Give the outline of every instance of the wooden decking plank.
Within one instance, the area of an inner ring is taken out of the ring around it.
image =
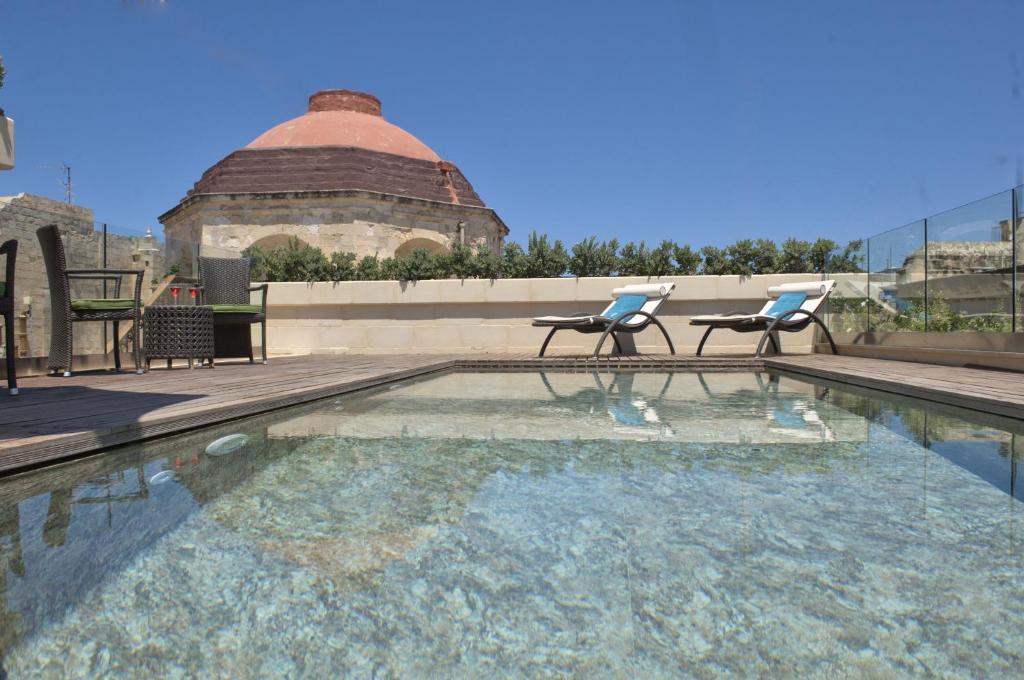
[[[141,411],[139,401],[143,398],[144,404],[158,405],[161,415],[178,415],[215,407],[222,404],[233,403],[241,405],[258,403],[264,398],[253,393],[251,376],[249,380],[240,380],[222,385],[212,394],[202,392],[178,393],[186,398],[176,403],[164,404],[158,395],[135,396],[129,401],[122,397],[108,395],[90,405],[101,414],[87,412],[63,418],[56,427],[73,427],[80,422],[88,422],[99,427],[122,420],[124,414]],[[281,395],[297,394],[346,381],[358,380],[376,374],[368,370],[360,371],[356,370],[337,375],[314,372],[301,373],[284,380],[266,381],[267,376],[261,376],[260,392]],[[15,424],[24,427],[39,423],[38,427],[44,431],[50,430],[46,423],[52,422],[51,416],[38,413],[35,419],[19,421]],[[148,414],[143,413],[136,421],[145,422]],[[397,371],[403,366],[396,366]]]
[[[273,399],[262,402],[262,408],[253,410],[251,402],[229,404],[197,411],[180,417],[166,414],[155,415],[146,422],[122,423],[88,431],[70,432],[61,437],[41,436],[20,440],[20,447],[12,447],[9,442],[0,443],[0,469],[14,469],[22,466],[56,459],[109,446],[205,425],[231,418],[244,416],[320,398],[343,391],[394,380],[406,379],[427,372],[449,367],[454,363],[450,360],[425,361],[418,366],[372,372],[340,385],[328,384],[318,389],[308,390],[297,389],[285,394],[274,395]]]
[[[766,366],[812,376],[954,405],[1016,418],[1024,418],[1024,388],[1024,376],[1015,373],[856,357],[832,357],[828,355],[807,355],[773,358],[766,361]]]
[[[901,368],[894,370],[890,367],[876,364],[852,364],[848,362],[829,366],[817,361],[800,364],[809,367],[816,367],[820,370],[831,372],[842,371],[855,375],[873,376],[885,381],[902,381],[921,388],[953,392],[964,396],[1001,397],[1011,402],[1020,398],[1022,393],[1021,384],[1024,380],[1019,374],[982,376],[973,373],[990,373],[973,369],[960,369],[955,372],[943,372],[931,370],[935,367],[921,365],[918,371]],[[1017,384],[1012,384],[1011,379],[1015,379]]]

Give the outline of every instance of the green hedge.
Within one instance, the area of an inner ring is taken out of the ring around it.
[[[652,276],[710,274],[838,273],[860,271],[860,241],[852,242],[842,249],[831,239],[819,239],[813,242],[788,239],[779,248],[771,239],[741,240],[723,248],[708,246],[697,250],[667,240],[651,248],[644,242],[619,244],[618,240],[601,241],[591,236],[567,249],[562,242],[534,232],[529,235],[526,248],[510,241],[499,254],[483,247],[474,250],[464,245],[454,245],[450,251],[432,254],[425,250],[416,250],[410,256],[382,258],[368,256],[358,259],[351,253],[335,253],[328,257],[321,250],[294,239],[286,246],[267,250],[254,246],[243,251],[254,260],[253,279],[273,282],[298,281],[407,280],[485,278],[528,278],[616,276]]]

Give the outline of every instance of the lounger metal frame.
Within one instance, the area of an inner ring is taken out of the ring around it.
[[[781,313],[769,322],[765,319],[752,319],[731,324],[727,323],[709,323],[707,328],[698,346],[696,355],[701,357],[704,346],[712,331],[719,329],[725,329],[740,332],[751,332],[764,331],[759,341],[754,355],[762,358],[766,343],[770,341],[774,353],[780,353],[780,343],[776,336],[777,331],[792,332],[799,332],[812,323],[817,324],[822,330],[829,343],[833,354],[839,354],[837,347],[829,330],[820,317],[813,312],[799,308]],[[803,314],[806,318],[795,321],[789,321],[785,319],[797,314]],[[727,316],[737,312],[730,312]]]
[[[662,323],[653,314],[640,310],[623,312],[610,320],[604,319],[588,325],[574,326],[570,324],[554,325],[541,346],[538,357],[543,357],[548,346],[555,333],[561,330],[572,330],[582,333],[602,333],[591,356],[597,358],[604,343],[610,334],[613,339],[618,354],[623,354],[622,346],[616,333],[625,333],[634,334],[642,331],[652,324],[656,325],[662,333],[669,347],[671,355],[675,354],[674,344]],[[646,317],[647,321],[636,326],[628,326],[623,323],[624,319],[633,317],[638,316]],[[571,316],[582,317],[589,317],[594,315],[583,313],[579,313]]]

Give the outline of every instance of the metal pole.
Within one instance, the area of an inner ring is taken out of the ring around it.
[[[108,227],[107,223],[102,223],[102,232],[103,236],[101,253],[102,251],[102,268],[106,269],[108,265],[107,242]],[[103,344],[104,352],[105,354],[108,341],[107,324],[105,321],[102,325],[103,331]],[[103,298],[107,298],[107,280],[103,279],[102,285],[103,289]]]
[[[924,316],[925,314],[924,327],[926,333],[929,329],[929,272],[928,249],[928,219],[924,217],[923,235],[924,233]]]
[[[1011,332],[1022,330],[1018,321],[1018,271],[1017,251],[1019,234],[1018,233],[1018,224],[1021,219],[1021,202],[1018,188],[1014,188],[1011,192],[1011,230],[1010,234],[1011,240]]]
[[[866,332],[870,333],[872,331],[871,322],[871,309],[872,299],[870,286],[871,276],[871,260],[870,255],[871,251],[870,244],[870,237],[866,239],[866,298],[867,304],[865,305],[867,316]]]

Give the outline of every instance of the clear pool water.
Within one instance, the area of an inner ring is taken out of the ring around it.
[[[736,373],[687,374],[449,373],[0,480],[0,676],[211,677],[796,677],[1009,677],[1024,674],[1024,441],[1017,424],[779,376]]]

